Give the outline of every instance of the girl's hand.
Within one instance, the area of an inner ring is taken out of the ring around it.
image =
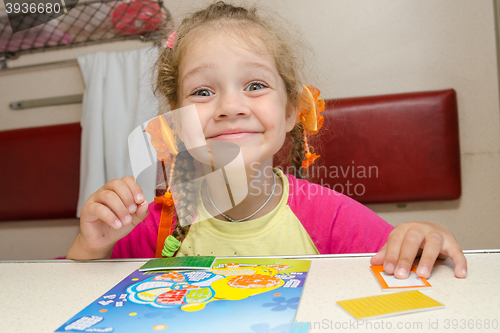
[[[148,210],[143,191],[132,176],[127,176],[123,178],[111,180],[97,191],[91,195],[82,208],[80,219],[80,233],[68,253],[67,257],[71,259],[93,259],[109,257],[116,242],[125,236],[147,216]]]
[[[421,257],[417,269],[417,275],[425,278],[429,277],[436,258],[443,259],[450,257],[454,263],[455,267],[454,273],[457,278],[465,278],[467,274],[467,263],[461,248],[452,234],[447,228],[439,224],[430,222],[409,222],[398,225],[389,235],[387,242],[377,254],[371,258],[371,265],[383,265],[386,273],[393,274],[397,278],[403,279],[408,277],[415,258],[421,253]]]

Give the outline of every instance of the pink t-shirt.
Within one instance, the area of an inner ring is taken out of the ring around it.
[[[302,224],[318,250],[322,254],[367,253],[377,252],[386,242],[387,238],[393,227],[382,219],[372,211],[358,202],[340,193],[305,180],[297,179],[291,175],[286,175],[289,182],[289,195],[287,204]],[[161,214],[161,204],[150,203],[148,208],[149,212],[148,216],[129,234],[116,243],[111,258],[153,258],[155,254],[159,223]]]

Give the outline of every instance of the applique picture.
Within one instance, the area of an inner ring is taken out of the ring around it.
[[[223,333],[267,331],[290,332],[290,322],[294,319],[310,264],[307,260],[237,258],[239,259],[216,259],[211,268],[207,270],[187,270],[135,271],[56,330],[56,332],[195,332],[210,331]]]

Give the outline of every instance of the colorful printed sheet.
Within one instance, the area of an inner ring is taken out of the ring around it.
[[[214,332],[223,333],[272,331],[289,333],[290,329],[290,322],[294,319],[310,264],[309,260],[233,258],[235,259],[216,259],[211,269],[204,271],[149,271],[141,272],[137,270],[61,326],[55,332],[154,332],[158,331],[171,332]]]

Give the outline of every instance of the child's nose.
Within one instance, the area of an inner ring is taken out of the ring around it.
[[[245,102],[244,97],[237,93],[228,93],[220,95],[219,102],[215,111],[214,117],[217,119],[236,117],[247,117],[250,113],[250,109]]]

